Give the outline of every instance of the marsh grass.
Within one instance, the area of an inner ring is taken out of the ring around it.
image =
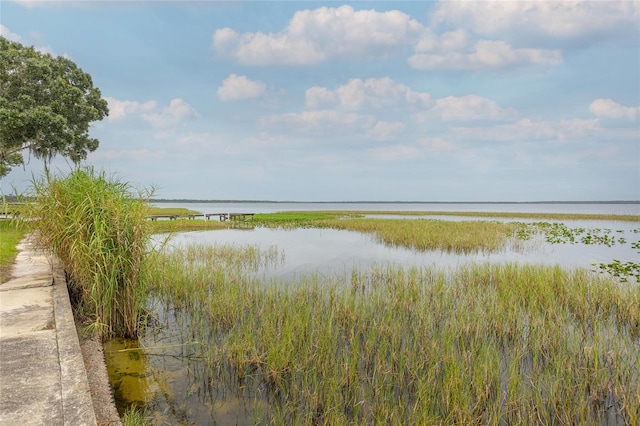
[[[611,220],[635,222],[640,222],[640,215],[594,214],[566,213],[543,213],[521,212],[481,212],[459,211],[382,211],[365,210],[361,211],[356,210],[352,211],[317,211],[316,213],[335,215],[343,214],[358,215],[388,215],[411,216],[449,216],[472,217],[495,218],[513,218],[528,219],[551,220],[559,220],[563,221],[570,220]]]
[[[76,304],[77,312],[88,317],[91,327],[104,337],[115,335],[130,337],[137,336],[145,303],[147,274],[146,259],[150,234],[146,225],[145,217],[147,212],[146,201],[150,193],[135,191],[127,184],[97,172],[92,168],[76,169],[64,177],[46,176],[33,182],[35,201],[27,204],[25,216],[32,219],[23,221],[23,225],[32,232],[36,245],[51,252],[60,259],[68,276],[69,291]]]
[[[188,219],[178,219],[174,220],[166,220],[150,221],[148,225],[152,233],[169,233],[208,230],[226,229],[231,226],[231,224],[214,220]]]
[[[362,218],[345,218],[321,221],[322,225],[336,229],[342,229],[373,234],[383,243],[394,246],[400,246],[420,250],[429,250],[438,249],[450,252],[494,251],[504,248],[508,240],[521,225],[512,223],[464,221],[445,221],[429,219],[384,219]]]
[[[195,214],[199,214],[199,212],[197,211],[185,208],[172,208],[152,206],[148,206],[147,214],[151,216],[154,215],[170,215],[185,216]]]
[[[558,267],[502,265],[472,266],[446,273],[422,268],[402,268],[382,265],[365,270],[353,270],[349,278],[309,275],[293,285],[270,285],[253,278],[251,272],[259,265],[277,260],[277,253],[250,248],[188,248],[160,253],[154,260],[153,293],[177,313],[184,341],[204,342],[196,347],[205,364],[193,381],[205,387],[224,379],[269,403],[269,410],[262,410],[260,422],[280,424],[513,424],[638,424],[640,408],[640,289],[636,286],[619,284],[582,270],[567,271]]]

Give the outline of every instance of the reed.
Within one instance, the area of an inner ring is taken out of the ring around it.
[[[120,182],[88,167],[74,170],[66,176],[59,177],[48,175],[33,182],[35,201],[26,205],[25,217],[32,218],[22,222],[32,234],[37,246],[51,251],[62,263],[68,276],[69,291],[79,313],[87,316],[93,329],[105,338],[114,335],[133,337],[137,336],[144,311],[147,276],[146,261],[150,237],[145,219],[147,211],[146,200],[150,194],[144,191],[135,192],[128,184]]]
[[[168,308],[173,306],[184,341],[198,341],[198,356],[207,362],[193,383],[211,383],[224,379],[267,400],[270,409],[261,410],[259,422],[282,424],[533,424],[596,424],[608,420],[623,424],[638,422],[640,379],[637,368],[640,358],[640,291],[637,286],[619,284],[583,270],[564,270],[556,266],[482,265],[448,271],[380,265],[366,270],[355,269],[347,276],[324,277],[317,275],[302,277],[295,283],[264,283],[254,275],[259,266],[278,259],[277,250],[188,247],[159,253],[155,259],[154,292]]]

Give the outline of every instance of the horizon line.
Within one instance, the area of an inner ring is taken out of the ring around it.
[[[408,201],[394,200],[396,201],[373,200],[333,201],[313,201],[307,200],[303,201],[283,200],[262,200],[240,199],[203,199],[181,198],[155,198],[148,201],[153,202],[182,202],[233,203],[304,203],[327,204],[640,204],[640,200],[616,200],[560,201],[556,200],[536,201],[418,201],[416,200]]]

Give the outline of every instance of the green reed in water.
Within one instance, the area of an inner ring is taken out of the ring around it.
[[[440,423],[483,424],[565,424],[588,423],[636,424],[640,419],[640,379],[637,368],[640,358],[640,292],[637,286],[621,285],[583,270],[564,270],[558,267],[502,265],[472,266],[449,272],[387,266],[352,271],[349,277],[307,276],[291,284],[261,282],[251,276],[257,266],[278,260],[277,249],[264,252],[252,247],[239,248],[192,246],[159,254],[154,260],[154,290],[157,296],[179,313],[184,340],[205,343],[195,346],[206,363],[195,383],[213,383],[223,379],[244,389],[254,386],[253,397],[261,390],[270,407],[254,414],[260,422],[282,424],[436,424]]]

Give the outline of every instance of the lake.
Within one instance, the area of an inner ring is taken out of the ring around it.
[[[171,243],[178,245],[197,243],[218,244],[255,245],[264,249],[274,245],[284,252],[284,262],[277,268],[265,271],[265,277],[286,280],[309,273],[318,272],[328,274],[348,272],[353,267],[366,267],[378,263],[390,263],[409,266],[452,267],[473,263],[498,262],[557,264],[568,267],[590,267],[594,263],[609,262],[615,258],[623,262],[638,260],[638,253],[630,245],[637,240],[632,230],[640,228],[638,223],[611,220],[601,221],[570,220],[562,222],[571,228],[608,229],[626,236],[626,243],[611,246],[575,244],[549,244],[539,237],[527,242],[509,245],[499,252],[486,253],[458,254],[447,253],[440,250],[418,251],[400,247],[390,247],[376,240],[373,236],[354,232],[325,229],[299,229],[291,230],[260,228],[238,230],[234,229],[185,233],[175,236]],[[204,213],[221,212],[269,213],[283,211],[337,210],[378,212],[387,211],[426,212],[430,211],[463,212],[572,213],[628,215],[640,215],[640,203],[390,203],[323,203],[222,202],[218,203],[155,203],[161,207],[183,207]],[[536,222],[529,219],[501,219],[449,215],[431,217],[437,220],[478,220]],[[380,214],[370,217],[407,218],[412,216],[387,216]],[[413,216],[422,219],[426,216]]]
[[[569,213],[633,215],[640,215],[640,202],[610,203],[466,203],[374,202],[234,202],[154,202],[153,205],[161,207],[182,207],[198,211],[202,213],[226,213],[230,212],[249,213],[272,213],[282,211],[337,210],[390,211],[445,211],[468,212],[513,212],[536,213]]]

